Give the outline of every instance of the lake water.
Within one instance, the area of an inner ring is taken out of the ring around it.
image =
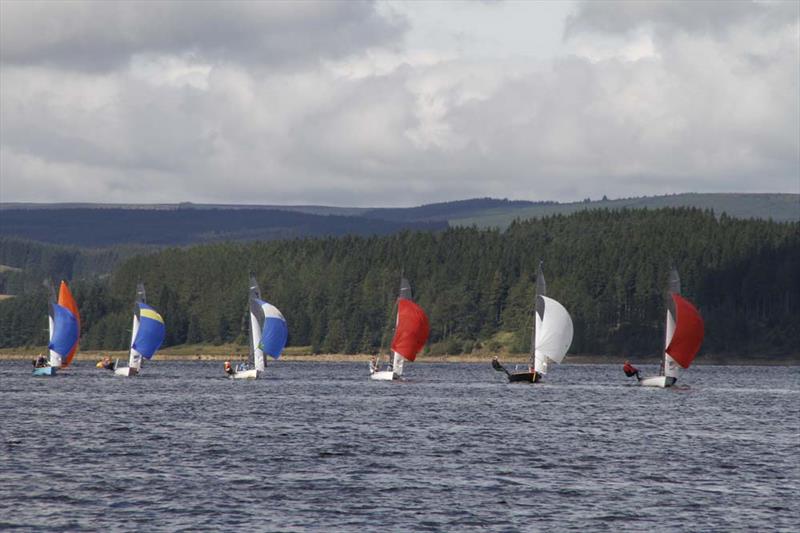
[[[631,386],[618,365],[562,365],[552,369],[543,385],[510,385],[487,364],[408,364],[406,382],[372,382],[367,379],[367,363],[274,363],[268,369],[268,379],[246,382],[223,379],[221,362],[150,363],[138,379],[116,378],[84,361],[56,378],[32,378],[28,361],[2,361],[0,365],[0,529],[17,527],[24,530],[179,531],[536,531],[800,531],[800,367],[695,367],[684,375],[681,387],[663,390]]]

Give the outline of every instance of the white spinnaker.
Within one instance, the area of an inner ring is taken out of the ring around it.
[[[265,363],[264,354],[260,347],[262,334],[262,324],[259,323],[258,318],[251,310],[250,312],[250,321],[252,345],[251,350],[253,354],[253,364],[255,369],[259,371],[265,371]]]
[[[535,343],[535,357],[537,367],[542,360],[544,373],[546,373],[548,359],[558,363],[562,362],[571,344],[573,337],[573,324],[569,314],[562,304],[551,298],[544,296],[540,296],[545,302],[543,316],[540,320],[537,312],[537,323]]]
[[[403,367],[405,359],[402,355],[396,352],[393,352],[394,357],[393,358],[393,366],[392,368],[395,375],[401,376],[403,372]]]
[[[680,367],[678,363],[670,356],[665,351],[664,354],[665,359],[664,362],[664,376],[673,377],[677,378],[679,375]],[[676,327],[676,322],[672,314],[671,310],[668,309],[666,315],[665,342],[664,349],[666,350],[670,343],[674,334]]]
[[[133,323],[132,330],[130,351],[129,356],[129,368],[139,370],[141,365],[141,355],[133,346],[138,333],[138,331],[140,324],[140,320],[138,314],[134,312],[133,319]]]

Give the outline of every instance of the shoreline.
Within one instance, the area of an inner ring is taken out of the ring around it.
[[[697,357],[693,366],[800,366],[800,356],[794,356],[779,359],[772,358],[754,358],[743,356],[720,356],[709,355]],[[247,358],[247,353],[243,351],[231,353],[203,353],[199,349],[197,353],[158,353],[152,361],[239,361]],[[660,362],[653,356],[631,357],[612,355],[582,355],[568,355],[563,364],[623,364],[627,358],[637,365],[655,365]],[[328,354],[294,353],[290,352],[281,356],[280,361],[297,362],[335,362],[339,363],[352,362],[369,362],[372,354]],[[414,363],[489,363],[495,354],[461,354],[459,355],[419,356]],[[113,359],[128,360],[128,351],[87,351],[75,355],[75,361],[95,363],[107,355]],[[30,360],[46,350],[4,349],[0,351],[0,361],[19,361]],[[497,354],[503,364],[525,364],[529,360],[527,354]]]

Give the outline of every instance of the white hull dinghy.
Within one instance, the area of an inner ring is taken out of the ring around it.
[[[403,374],[405,361],[414,362],[418,353],[425,347],[430,331],[429,320],[423,309],[412,300],[411,286],[406,278],[401,278],[400,292],[397,301],[397,310],[395,334],[391,346],[393,357],[392,364],[381,370],[379,361],[376,357],[370,363],[370,380],[389,381],[401,379]]]
[[[274,305],[262,300],[261,291],[253,273],[250,276],[249,299],[249,360],[236,368],[232,367],[230,361],[226,361],[224,367],[226,375],[231,379],[255,380],[263,376],[266,369],[266,360],[265,355],[269,355],[275,359],[279,358],[286,344],[288,337],[288,329],[286,321],[282,314]]]
[[[631,376],[636,375],[639,386],[662,388],[672,387],[677,381],[681,368],[688,369],[699,350],[704,336],[704,326],[703,321],[698,311],[691,302],[681,296],[680,278],[676,269],[672,268],[668,283],[664,351],[660,373],[656,376],[640,377],[638,370],[626,363],[625,370],[626,375]]]
[[[134,304],[133,323],[129,356],[129,364],[126,368],[115,365],[114,376],[129,377],[139,375],[142,367],[143,359],[150,360],[160,347],[165,337],[165,326],[163,318],[154,308],[146,304],[146,295],[144,286],[141,282],[137,284],[137,296]]]

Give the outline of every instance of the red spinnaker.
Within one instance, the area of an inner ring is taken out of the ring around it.
[[[62,363],[62,367],[66,367],[71,363],[78,348],[80,336],[80,317],[77,304],[66,282],[62,281],[59,289],[58,304],[72,312],[76,319],[78,324],[78,339]]]
[[[400,299],[398,302],[398,321],[396,331],[391,345],[391,349],[402,356],[409,361],[414,361],[417,355],[422,349],[427,341],[430,331],[429,320],[422,308],[412,301],[407,299]]]
[[[672,295],[676,310],[676,328],[666,351],[682,368],[688,368],[699,350],[704,337],[704,323],[697,309],[687,300],[674,293]]]

